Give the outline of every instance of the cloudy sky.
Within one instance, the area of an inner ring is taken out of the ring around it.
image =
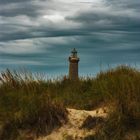
[[[94,75],[102,69],[106,69],[108,67],[113,67],[120,64],[127,64],[140,68],[140,0],[23,0],[0,0],[0,72],[6,68],[10,68],[14,69],[23,67],[35,72],[45,72],[49,75],[63,75],[68,73],[68,57],[70,54],[71,49],[75,47],[79,51],[80,63],[79,68],[80,75],[85,75],[94,74]]]

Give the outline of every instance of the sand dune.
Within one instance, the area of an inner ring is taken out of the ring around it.
[[[69,113],[68,112],[68,117],[69,119],[67,123],[61,127],[55,130],[49,135],[45,137],[41,137],[37,140],[81,140],[86,136],[92,134],[96,133],[95,132],[95,129],[82,129],[80,128],[83,123],[86,119],[86,118],[90,116],[95,117],[100,117],[105,118],[107,116],[106,109],[107,108],[98,108],[98,109],[91,111],[81,110],[71,109],[67,109]]]

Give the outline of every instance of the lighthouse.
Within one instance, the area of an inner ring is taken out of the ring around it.
[[[69,58],[69,79],[73,80],[77,80],[78,78],[78,63],[80,59],[78,58],[76,49],[74,48],[71,52],[71,56]]]

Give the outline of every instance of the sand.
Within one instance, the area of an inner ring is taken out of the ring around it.
[[[87,130],[89,129],[80,129],[81,124],[82,125],[84,121],[89,115],[93,117],[101,117],[105,118],[107,116],[106,109],[107,108],[99,108],[95,110],[91,111],[82,110],[70,109],[68,107],[67,111],[68,109],[68,120],[69,118],[68,122],[61,127],[54,130],[50,135],[38,138],[37,140],[81,140],[86,136],[92,134],[96,133],[95,132],[95,129]]]

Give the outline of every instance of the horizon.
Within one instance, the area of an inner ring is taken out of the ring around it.
[[[129,65],[140,70],[140,14],[140,1],[136,0],[117,0],[119,1],[111,0],[70,0],[72,1],[64,0],[24,0],[26,1],[18,0],[5,0],[7,1],[0,0],[0,72],[7,68],[12,69],[17,69],[24,68],[33,72],[45,73],[50,77],[52,76],[57,77],[68,74],[68,67],[69,65],[68,58],[72,49],[76,48],[80,59],[79,66],[79,75],[82,76],[92,75],[94,76],[102,70],[106,70],[111,67],[112,68],[121,65]]]

